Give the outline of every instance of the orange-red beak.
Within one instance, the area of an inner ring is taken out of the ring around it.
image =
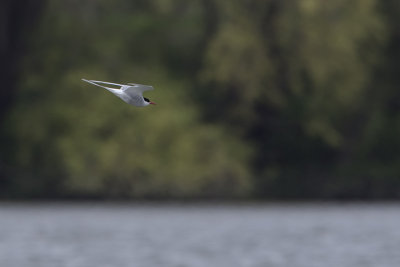
[[[156,103],[150,101],[149,104],[156,105]]]

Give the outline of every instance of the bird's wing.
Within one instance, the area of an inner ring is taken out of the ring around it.
[[[118,89],[123,89],[121,88],[125,85],[114,83],[107,82],[101,81],[91,80],[81,79],[84,81],[97,86],[108,89],[114,89],[114,90],[117,88],[112,88],[101,85],[101,84],[105,84],[112,85],[119,87]]]
[[[145,91],[152,90],[154,89],[153,86],[137,84],[129,83],[129,84],[124,86],[121,88],[125,93],[135,95],[141,94],[140,95]]]

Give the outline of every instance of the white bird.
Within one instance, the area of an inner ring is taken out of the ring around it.
[[[155,103],[146,98],[142,95],[144,91],[153,90],[153,86],[130,83],[126,84],[127,85],[100,81],[81,79],[84,81],[89,83],[103,88],[109,91],[127,103],[134,106],[141,107],[147,106],[151,104],[155,105]],[[113,88],[102,85],[101,84],[112,85],[120,88]]]

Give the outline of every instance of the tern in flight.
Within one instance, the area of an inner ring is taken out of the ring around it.
[[[155,105],[155,103],[146,98],[142,95],[144,91],[152,90],[155,89],[151,86],[132,83],[125,84],[127,85],[100,81],[81,79],[84,81],[89,83],[103,88],[109,91],[127,103],[134,106],[141,107],[147,106],[151,104]],[[119,88],[111,88],[104,85],[111,85]]]

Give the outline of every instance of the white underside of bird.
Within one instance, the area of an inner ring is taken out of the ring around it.
[[[92,80],[82,79],[84,81],[97,86],[104,88],[123,100],[125,102],[131,105],[139,107],[143,107],[152,104],[154,105],[155,103],[144,97],[142,92],[155,89],[151,86],[132,83],[124,84],[120,84],[108,82]],[[110,85],[118,88],[109,87],[104,85]]]

